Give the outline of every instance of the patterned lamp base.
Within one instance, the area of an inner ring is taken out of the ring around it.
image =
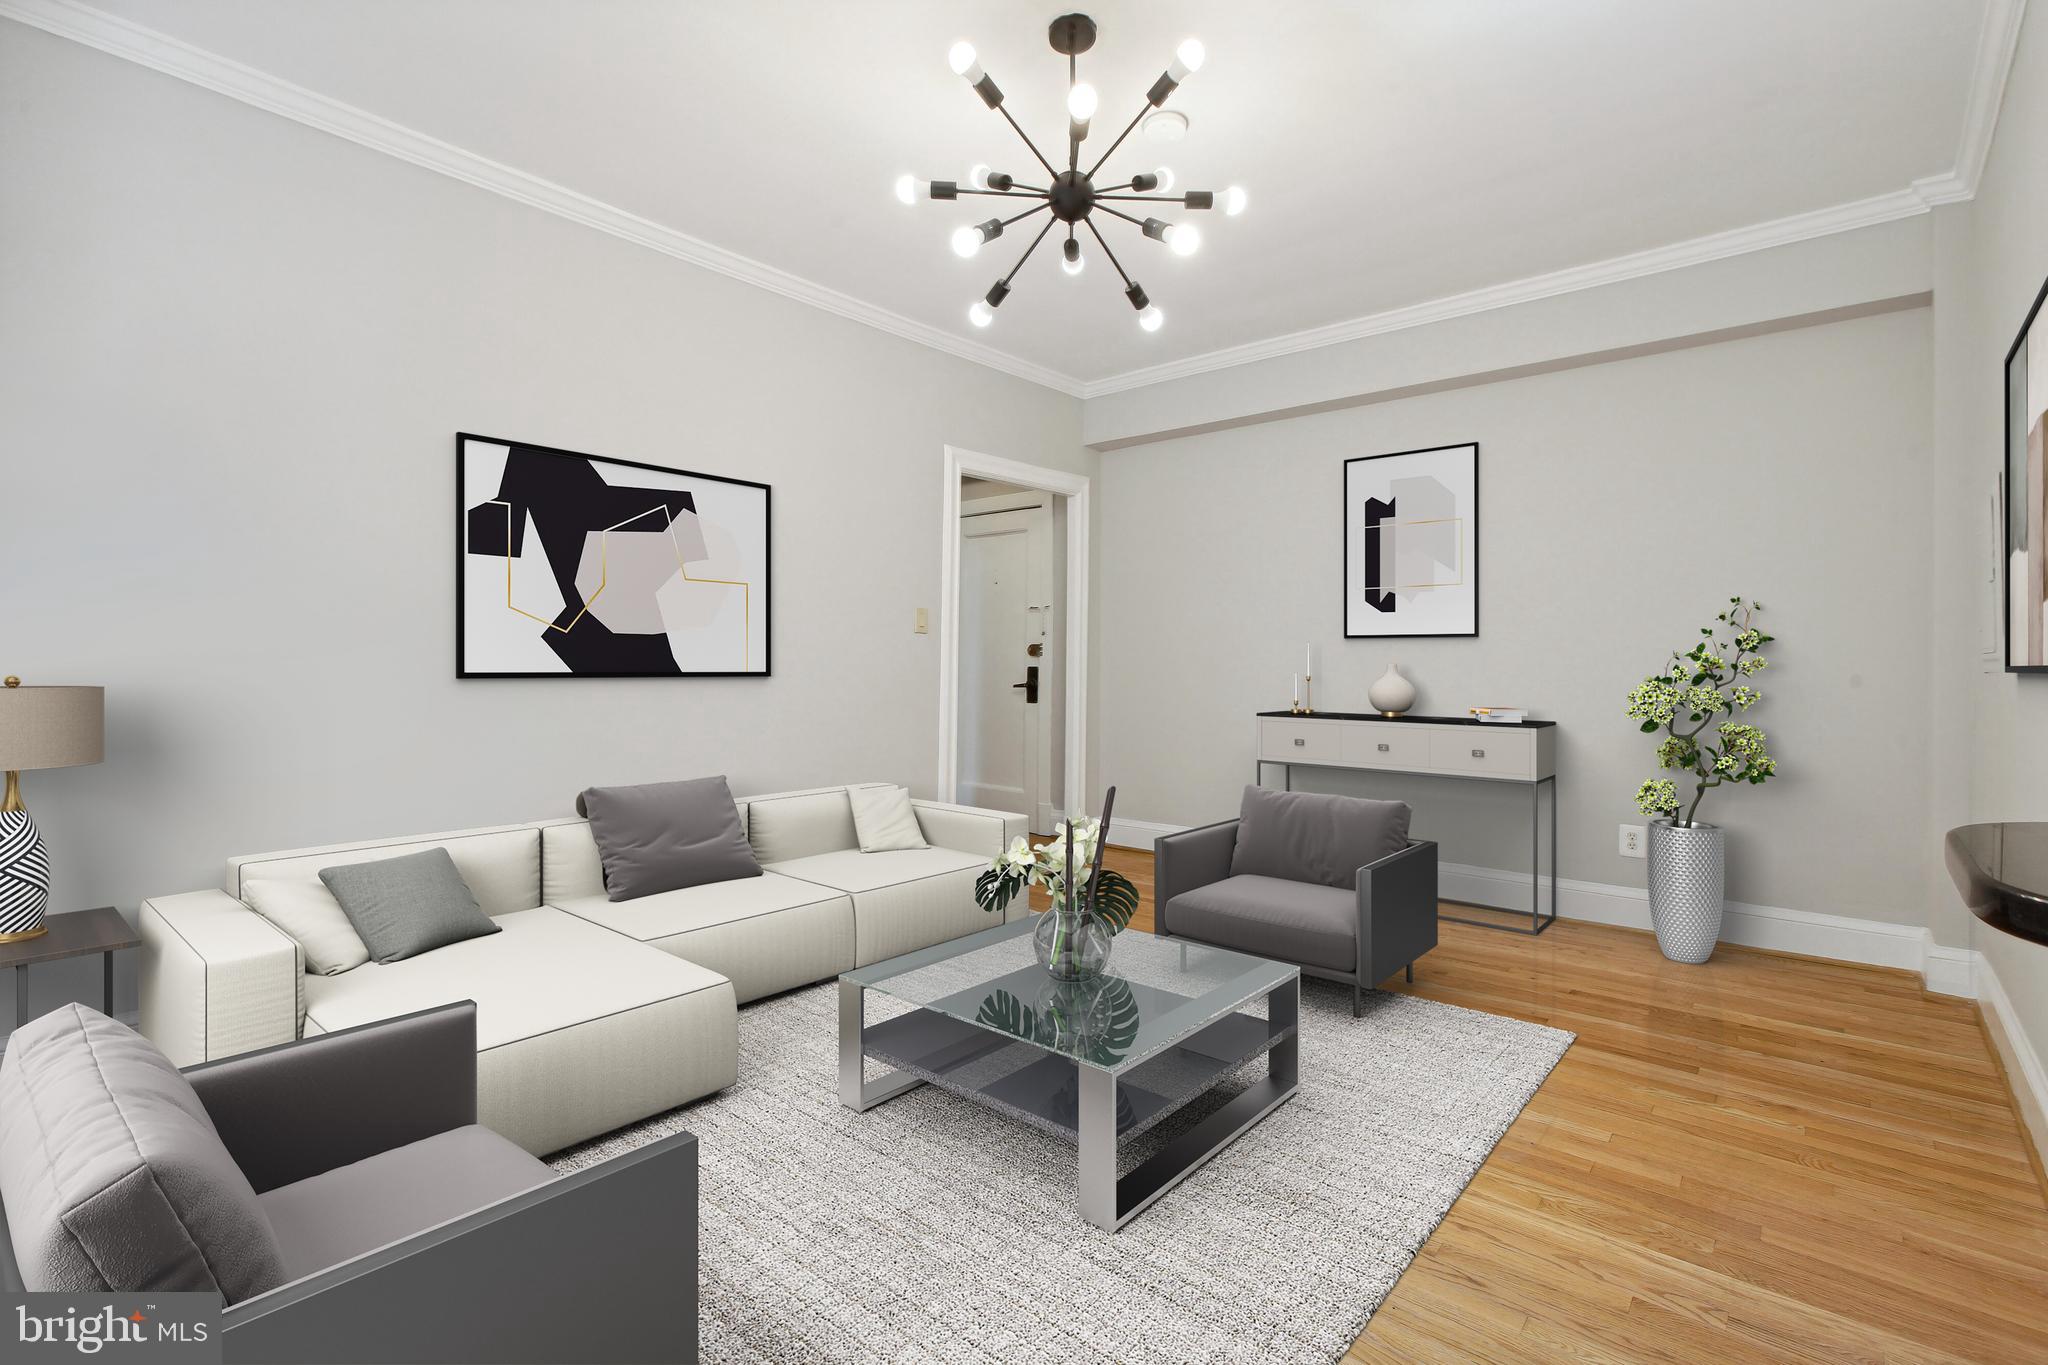
[[[27,810],[0,810],[0,943],[36,937],[46,932],[45,911],[47,906],[50,878],[47,850],[38,830]]]

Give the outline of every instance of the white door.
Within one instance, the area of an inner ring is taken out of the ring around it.
[[[1011,510],[976,511],[969,502],[961,517],[959,674],[960,684],[958,794],[962,803],[1028,814],[1036,822],[1050,801],[1052,727],[1046,719],[1052,670],[1053,584],[1051,511],[1047,505]]]

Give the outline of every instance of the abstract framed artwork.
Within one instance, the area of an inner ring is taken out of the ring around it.
[[[2004,552],[2004,630],[2006,671],[2048,673],[2048,479],[2044,479],[2044,421],[2048,421],[2048,321],[2042,317],[2044,299],[2048,301],[2048,283],[2043,283],[2005,359],[2005,444],[2003,460]],[[2037,366],[2029,363],[2037,355],[2043,362]]]
[[[767,484],[463,433],[457,436],[457,676],[462,678],[766,676],[770,673],[770,488]]]
[[[1478,635],[1478,444],[1468,443],[1347,459],[1344,463],[1344,625],[1347,638]]]

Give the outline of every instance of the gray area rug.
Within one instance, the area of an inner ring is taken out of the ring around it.
[[[1402,995],[1369,993],[1365,1018],[1351,1017],[1349,989],[1303,979],[1299,1093],[1115,1235],[1099,1231],[1077,1215],[1073,1148],[936,1087],[920,1087],[861,1115],[840,1106],[836,1091],[836,985],[824,984],[742,1009],[738,1084],[723,1093],[554,1155],[549,1164],[572,1171],[679,1130],[701,1139],[701,1357],[706,1362],[1168,1362],[1337,1361],[1574,1038],[1560,1030]],[[1126,1146],[1125,1166],[1228,1095],[1223,1093]],[[889,1012],[871,993],[870,1022]]]

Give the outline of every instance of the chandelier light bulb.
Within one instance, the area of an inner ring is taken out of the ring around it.
[[[1137,320],[1141,329],[1149,333],[1157,332],[1163,324],[1163,312],[1155,305],[1148,305],[1138,313]]]
[[[1192,256],[1200,249],[1201,237],[1198,229],[1194,225],[1184,223],[1172,226],[1168,231],[1165,240],[1174,255],[1184,258]]]
[[[1098,106],[1098,95],[1093,86],[1087,83],[1077,83],[1071,88],[1067,102],[1068,113],[1073,120],[1084,124],[1092,118]]]
[[[1085,268],[1085,258],[1077,251],[1072,255],[1062,260],[1061,267],[1064,273],[1069,276],[1079,276]]]
[[[971,82],[979,79],[978,74],[969,74],[977,71],[976,50],[971,43],[965,41],[955,42],[949,51],[947,61],[952,72],[967,79]]]
[[[1197,39],[1189,37],[1176,48],[1175,61],[1169,66],[1168,73],[1171,80],[1178,83],[1200,69],[1206,58],[1205,46]]]
[[[970,168],[967,179],[971,187],[978,190],[986,190],[990,188],[989,179],[991,172],[990,167],[984,163],[979,163]]]
[[[951,237],[951,247],[955,254],[962,258],[971,258],[977,254],[983,242],[983,235],[978,228],[971,226],[963,226],[955,230]]]
[[[1224,191],[1223,203],[1226,216],[1238,216],[1245,210],[1247,198],[1246,192],[1242,186],[1231,186]]]
[[[1173,171],[1167,167],[1161,165],[1154,174],[1156,181],[1155,192],[1162,194],[1170,193],[1176,183]]]
[[[905,174],[896,179],[894,190],[896,198],[903,204],[909,206],[915,204],[918,193],[918,182],[913,175]]]
[[[993,310],[984,302],[977,299],[970,307],[968,311],[968,318],[973,325],[978,328],[986,328],[992,323],[994,316]]]

